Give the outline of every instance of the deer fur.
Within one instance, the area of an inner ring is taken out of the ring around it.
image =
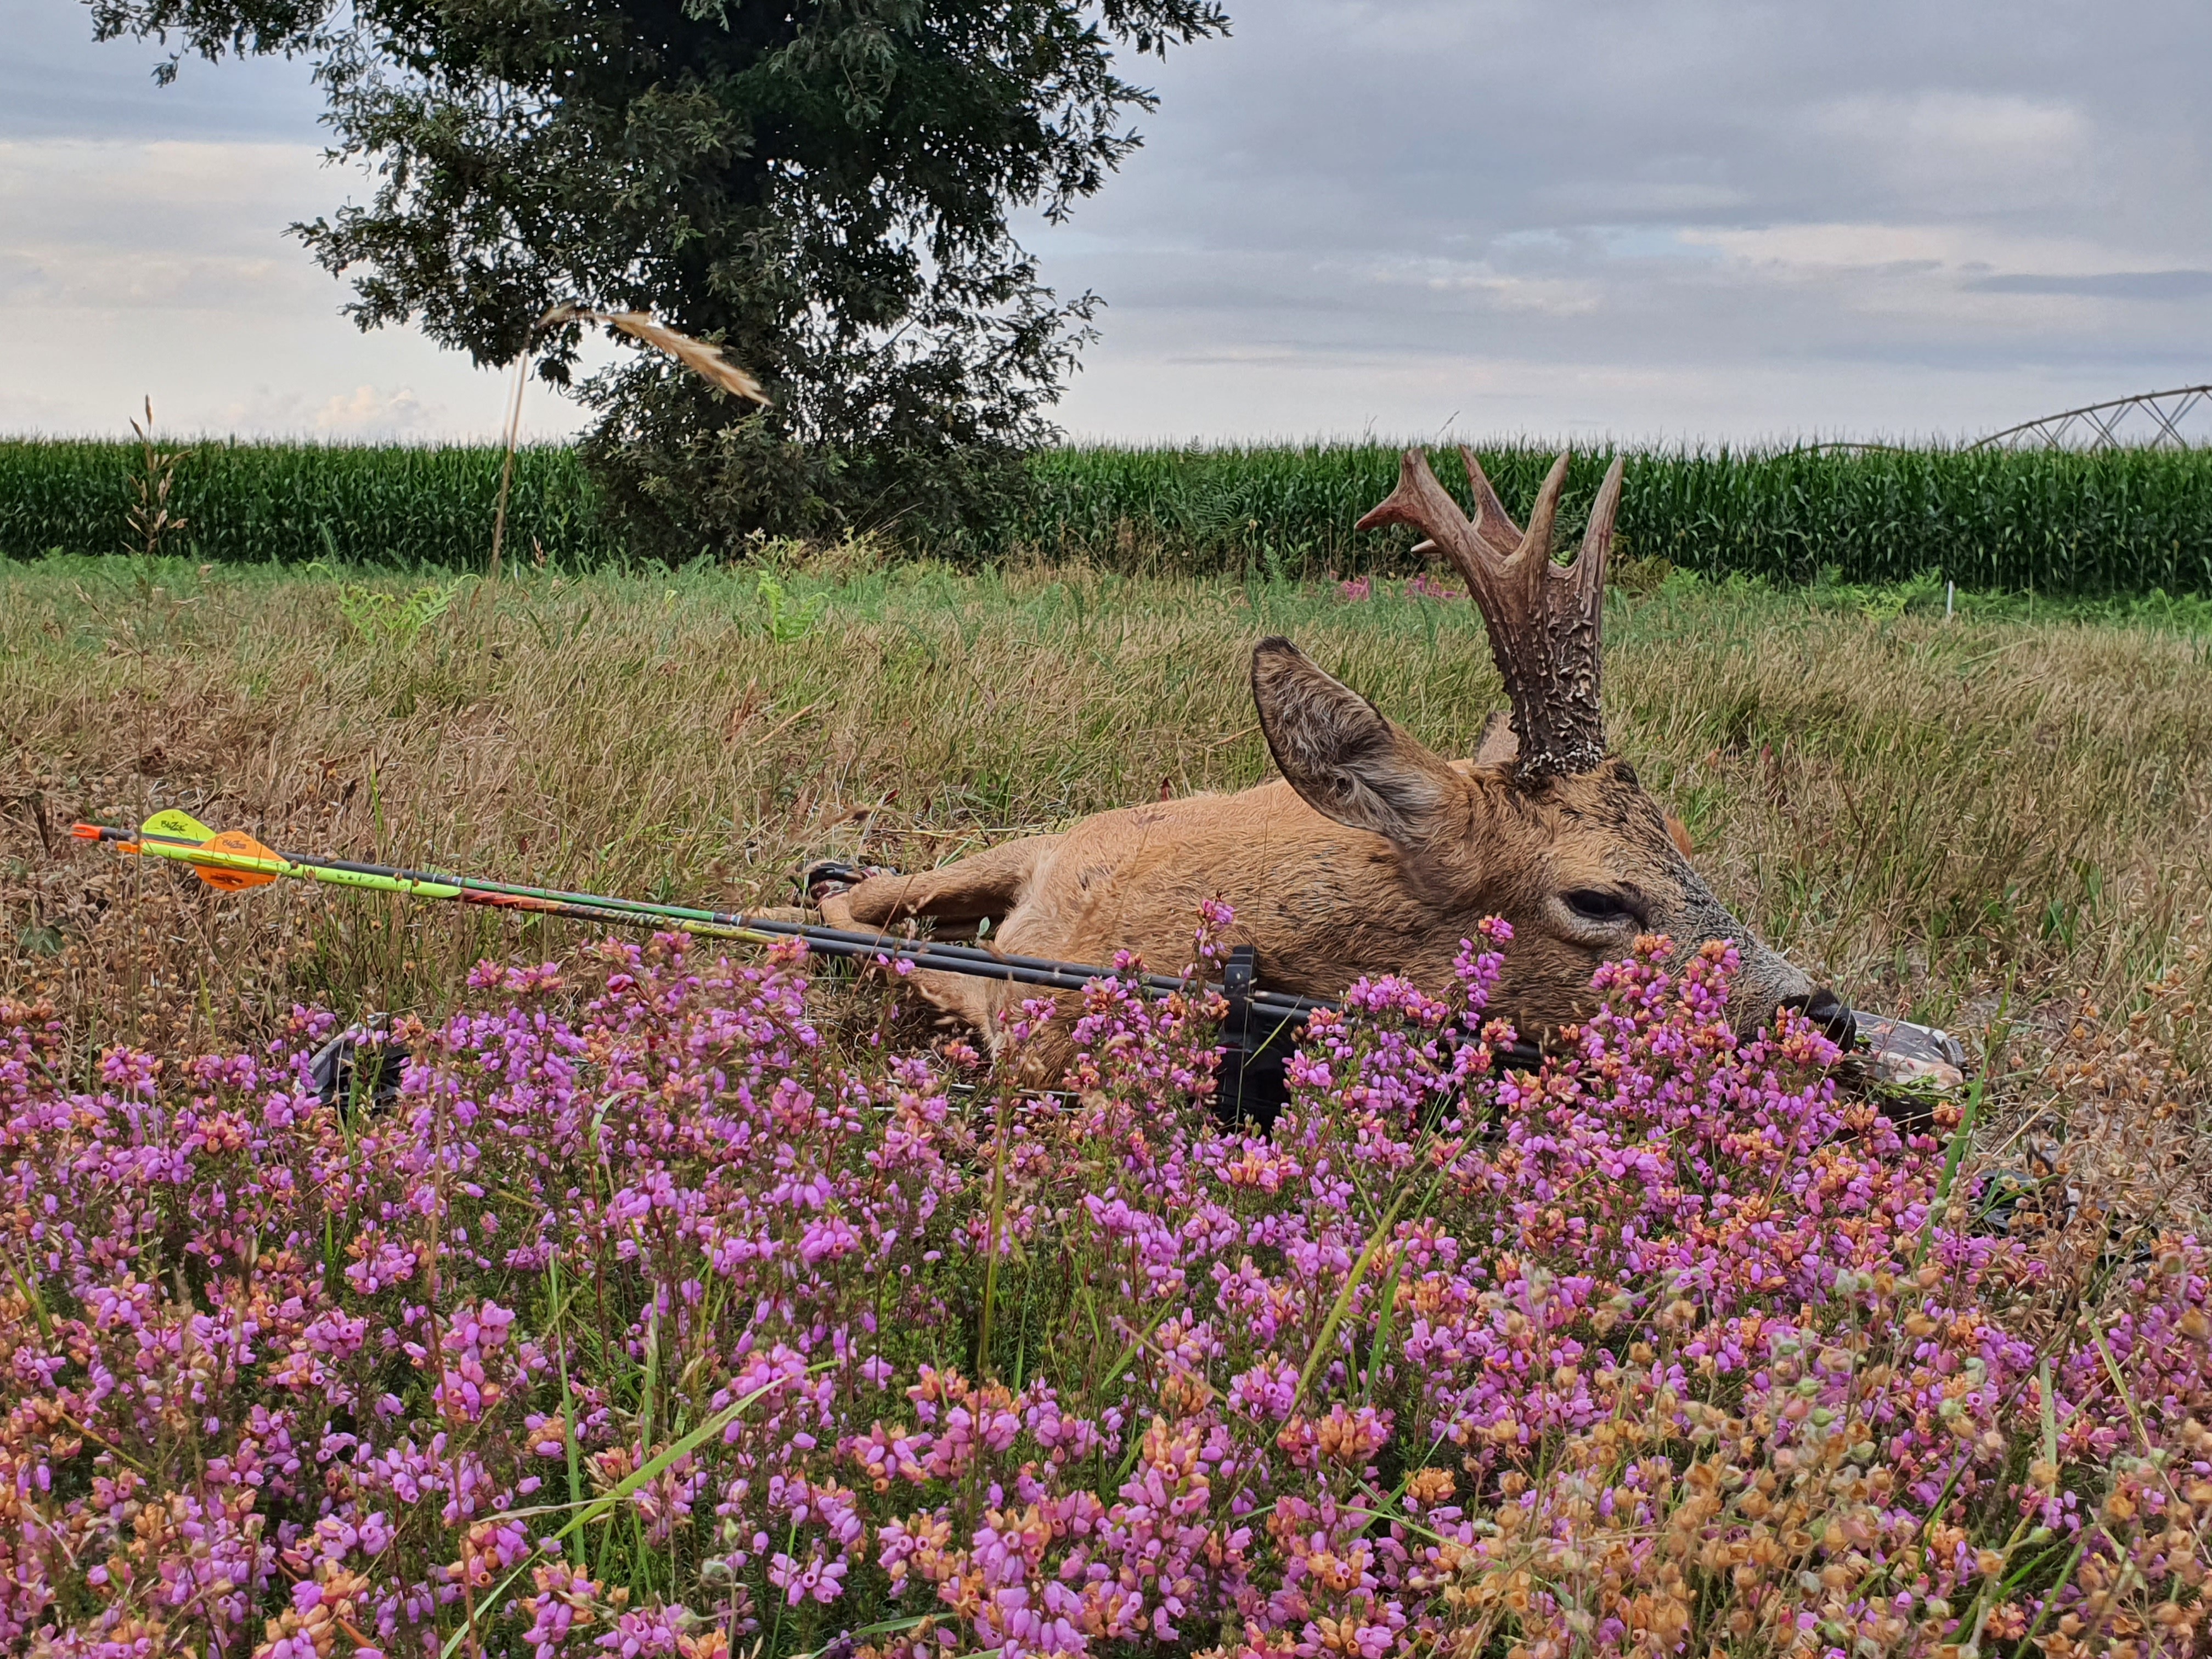
[[[1849,1018],[1832,994],[1762,943],[1722,906],[1688,863],[1686,837],[1642,787],[1630,763],[1605,751],[1597,710],[1597,621],[1619,466],[1608,477],[1580,561],[1564,570],[1550,562],[1548,540],[1565,458],[1548,478],[1525,536],[1513,526],[1468,455],[1479,517],[1463,516],[1412,452],[1397,493],[1365,521],[1419,523],[1469,575],[1515,708],[1492,718],[1474,758],[1442,758],[1279,636],[1261,640],[1251,659],[1251,695],[1281,778],[1231,795],[1196,795],[1097,814],[1059,834],[1018,839],[923,874],[877,874],[820,898],[822,914],[837,927],[883,930],[917,918],[963,932],[988,919],[991,938],[1009,953],[1096,963],[1132,949],[1160,972],[1183,967],[1200,902],[1219,897],[1236,913],[1227,942],[1255,946],[1262,984],[1298,994],[1333,998],[1359,976],[1395,974],[1440,991],[1479,920],[1499,915],[1515,928],[1493,1006],[1532,1036],[1586,1017],[1596,966],[1627,955],[1640,934],[1667,934],[1685,950],[1717,939],[1735,941],[1742,959],[1730,1004],[1740,1029],[1764,1028],[1787,1003],[1835,1026]],[[1018,985],[918,971],[913,979],[931,1002],[999,1041],[1004,1018],[1033,991]],[[1072,1053],[1065,1011],[1027,1054],[1040,1075],[1055,1079]]]

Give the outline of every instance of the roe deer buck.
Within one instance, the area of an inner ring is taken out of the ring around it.
[[[1478,511],[1469,521],[1416,450],[1406,453],[1397,489],[1359,525],[1411,524],[1453,560],[1480,611],[1510,704],[1510,722],[1495,714],[1472,761],[1445,761],[1278,636],[1261,640],[1252,655],[1251,687],[1263,732],[1283,778],[1230,796],[1204,794],[1097,814],[1064,831],[1005,843],[925,874],[860,874],[847,866],[817,866],[805,878],[826,918],[842,927],[882,928],[908,917],[971,927],[985,920],[1009,953],[1098,963],[1128,947],[1169,972],[1183,963],[1200,901],[1218,896],[1235,909],[1228,942],[1255,945],[1262,982],[1304,995],[1334,996],[1358,976],[1395,972],[1434,992],[1448,982],[1457,951],[1483,916],[1502,915],[1516,930],[1492,1006],[1531,1036],[1587,1015],[1595,968],[1626,954],[1639,933],[1667,933],[1682,948],[1733,939],[1742,957],[1732,997],[1741,1028],[1765,1027],[1789,1004],[1848,1041],[1850,1016],[1840,1002],[1738,923],[1692,869],[1667,820],[1626,761],[1607,754],[1599,702],[1604,571],[1622,482],[1619,459],[1606,475],[1577,561],[1555,566],[1550,544],[1568,457],[1554,463],[1522,533],[1504,510],[1471,452],[1462,450]],[[1025,988],[918,971],[913,977],[930,1001],[993,1035]],[[1055,1079],[1069,1052],[1065,1019],[1049,1030],[1031,1061]]]

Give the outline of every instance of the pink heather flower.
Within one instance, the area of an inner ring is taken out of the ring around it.
[[[1609,1656],[1651,1646],[1650,1594],[1700,1468],[1714,1475],[1698,1549],[1748,1547],[1768,1493],[1816,1495],[1800,1564],[1758,1584],[1758,1626],[1820,1647],[1934,1659],[1948,1648],[2125,1615],[2149,1653],[2202,1644],[2205,1540],[2175,1519],[2211,1479],[2212,1250],[2178,1230],[2099,1267],[2112,1290],[2081,1291],[2063,1254],[1967,1221],[1981,1201],[1972,1164],[1942,1198],[1945,1134],[1892,1122],[1838,1090],[1832,1044],[1794,1014],[1743,1042],[1726,1022],[1734,952],[1650,944],[1595,975],[1602,1007],[1532,1072],[1493,1063],[1513,1034],[1492,1006],[1512,933],[1494,919],[1471,929],[1444,985],[1371,976],[1305,1027],[1272,1132],[1214,1120],[1218,969],[1234,915],[1209,901],[1177,995],[1150,996],[1133,955],[1077,998],[1030,1000],[1007,1036],[1073,1022],[1079,1098],[1024,1097],[969,1042],[902,1054],[824,1034],[801,947],[713,960],[684,935],[608,943],[557,964],[480,965],[459,1012],[404,1033],[412,1058],[396,1106],[339,1118],[305,1074],[332,1018],[301,1009],[252,1056],[106,1053],[88,1079],[52,1015],[0,1000],[0,1213],[12,1217],[15,1308],[0,1431],[14,1510],[0,1552],[0,1644],[102,1658],[179,1649],[301,1659],[438,1650],[473,1608],[487,1652],[709,1659],[866,1642],[902,1659],[994,1650],[1012,1658],[1217,1640],[1268,1659],[1450,1650],[1476,1589],[1512,1587],[1496,1645]],[[1726,1645],[1735,1580],[1717,1569],[1666,1645]],[[576,1501],[610,1506],[564,1537]]]
[[[787,1604],[796,1607],[810,1598],[825,1605],[838,1599],[848,1568],[844,1559],[826,1559],[818,1540],[804,1561],[797,1561],[781,1551],[773,1556],[766,1576],[769,1583],[784,1591]]]

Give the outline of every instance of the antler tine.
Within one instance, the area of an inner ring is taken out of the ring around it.
[[[1406,452],[1398,487],[1385,501],[1360,520],[1358,528],[1403,522],[1422,530],[1459,568],[1480,611],[1512,708],[1512,723],[1519,739],[1518,775],[1524,780],[1589,771],[1603,761],[1605,746],[1599,696],[1604,568],[1620,493],[1622,468],[1618,457],[1606,476],[1578,557],[1565,569],[1552,563],[1551,544],[1570,458],[1561,453],[1543,481],[1525,532],[1514,526],[1471,452],[1462,449],[1477,508],[1471,520],[1437,480],[1420,451]]]
[[[1390,496],[1359,520],[1356,528],[1367,529],[1388,524],[1406,524],[1420,530],[1426,538],[1412,550],[1421,555],[1442,550],[1463,567],[1469,555],[1465,539],[1468,536],[1496,559],[1509,559],[1522,543],[1522,532],[1504,509],[1472,450],[1463,446],[1459,450],[1468,475],[1477,514],[1471,521],[1435,477],[1425,453],[1416,449],[1405,452],[1399,483]]]
[[[1474,532],[1474,526],[1436,477],[1423,452],[1408,448],[1402,456],[1400,480],[1390,495],[1358,520],[1355,529],[1364,530],[1397,523],[1419,529],[1432,543],[1455,552],[1455,544]]]
[[[1479,536],[1500,556],[1510,556],[1521,542],[1522,533],[1506,511],[1483,471],[1474,449],[1462,445],[1459,451],[1467,471],[1476,510],[1474,526]]]
[[[1607,564],[1623,484],[1625,457],[1616,455],[1609,466],[1593,505],[1576,568],[1584,561],[1594,563],[1598,571],[1597,586],[1602,588],[1602,573]]]
[[[1404,451],[1399,483],[1390,496],[1358,521],[1357,529],[1367,529],[1391,524],[1409,525],[1429,538],[1417,544],[1416,553],[1429,553],[1441,549],[1459,569],[1486,617],[1492,613],[1494,591],[1501,580],[1501,550],[1492,544],[1478,521],[1471,521],[1436,477],[1424,453],[1417,448]],[[1487,483],[1476,493],[1480,512]]]
[[[1549,569],[1552,537],[1559,499],[1564,489],[1571,455],[1564,453],[1558,456],[1541,484],[1525,532],[1513,556],[1517,558],[1532,554],[1527,569]],[[1533,585],[1534,577],[1523,576]]]
[[[1608,558],[1622,485],[1623,460],[1616,456],[1601,483],[1577,556],[1565,568],[1547,564],[1549,573],[1566,587],[1564,609],[1565,616],[1586,620],[1589,634],[1589,651],[1596,653]]]

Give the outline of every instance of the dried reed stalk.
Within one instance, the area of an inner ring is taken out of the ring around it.
[[[501,555],[514,462],[518,447],[520,412],[532,356],[526,349],[518,361],[515,386],[511,404],[489,562],[489,580],[496,583],[501,573]]]
[[[539,319],[538,331],[569,321],[594,321],[613,327],[666,354],[725,391],[769,408],[774,404],[752,374],[728,361],[718,347],[683,334],[641,312],[604,312],[574,305],[554,306]]]

